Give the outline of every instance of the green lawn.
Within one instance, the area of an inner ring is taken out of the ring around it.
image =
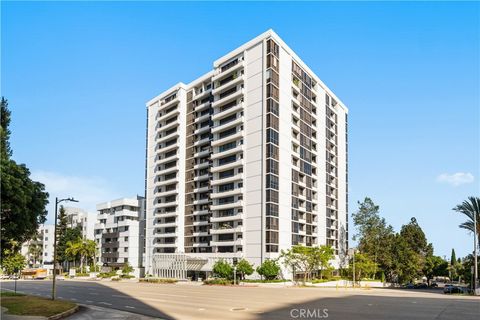
[[[61,313],[70,309],[76,306],[76,304],[67,301],[57,300],[53,301],[48,299],[38,297],[19,294],[15,294],[12,292],[1,292],[1,305],[8,309],[8,314],[19,315],[28,315],[43,316],[47,317]]]

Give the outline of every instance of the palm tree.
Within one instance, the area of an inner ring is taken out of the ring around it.
[[[453,210],[463,214],[468,218],[467,221],[460,224],[459,227],[470,231],[474,233],[474,214],[476,217],[476,226],[477,230],[476,231],[480,241],[480,198],[471,196],[461,204],[456,206]]]
[[[79,241],[68,241],[66,244],[65,253],[68,258],[73,260],[75,267],[75,262],[76,258],[79,253]]]

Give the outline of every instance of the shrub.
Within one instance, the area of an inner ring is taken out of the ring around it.
[[[242,282],[249,283],[278,283],[287,282],[290,280],[282,279],[265,280],[257,279],[244,279],[246,280],[242,280]]]
[[[115,271],[110,271],[112,272],[100,273],[97,275],[99,278],[110,278],[118,275],[117,274]]]
[[[128,264],[125,264],[122,268],[122,272],[124,275],[128,275],[134,271],[133,267],[127,263]]]
[[[233,268],[229,263],[224,260],[219,260],[214,264],[213,269],[213,273],[220,278],[225,278],[229,279],[233,278]]]
[[[128,279],[135,278],[135,276],[133,275],[127,274],[123,274],[119,276],[124,279]]]
[[[276,261],[268,259],[263,262],[256,270],[258,274],[264,277],[268,280],[271,280],[276,279],[280,271],[280,267]]]
[[[142,278],[144,279],[139,279],[139,282],[156,283],[164,283],[169,284],[179,282],[175,279],[157,278]]]
[[[250,264],[247,260],[243,259],[239,261],[236,267],[237,267],[237,271],[240,275],[240,279],[244,279],[245,277],[245,275],[251,275],[254,271],[253,264]]]
[[[112,277],[111,280],[114,281],[119,281],[122,279],[119,277]]]
[[[81,272],[75,274],[77,275],[74,276],[79,277],[88,277],[89,275],[89,273],[79,273]]]
[[[229,285],[233,284],[232,280],[223,278],[216,278],[212,279],[205,280],[202,282],[206,285]]]

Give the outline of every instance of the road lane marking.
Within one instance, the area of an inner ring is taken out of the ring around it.
[[[129,298],[129,296],[125,295],[112,295],[112,297],[127,298]]]
[[[86,300],[87,303],[92,303],[94,302],[90,300]]]
[[[92,292],[88,294],[95,295],[99,295],[99,293],[96,293]]]
[[[124,306],[127,308],[131,309],[135,309],[135,307],[129,306]]]
[[[110,306],[113,304],[105,302],[104,302],[100,302],[98,303]]]

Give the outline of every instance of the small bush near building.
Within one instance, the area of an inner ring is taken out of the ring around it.
[[[233,283],[233,281],[229,279],[221,278],[216,278],[212,279],[209,279],[202,282],[206,285],[232,285]]]
[[[220,278],[232,279],[233,277],[233,267],[229,263],[224,260],[219,260],[215,262],[215,263],[212,270],[215,275],[216,276]]]
[[[290,280],[282,279],[265,280],[255,279],[244,279],[246,280],[242,280],[242,282],[249,283],[278,283],[287,282]]]
[[[111,280],[114,281],[119,281],[122,279],[119,277],[112,277]]]
[[[98,274],[97,277],[102,278],[110,278],[118,275],[117,274],[115,271],[110,271],[112,272],[100,273]]]
[[[263,262],[256,270],[258,274],[264,277],[268,280],[272,280],[277,278],[280,271],[280,267],[276,261],[268,259]]]
[[[157,278],[142,278],[144,279],[139,279],[139,282],[152,283],[169,284],[175,283],[179,281],[175,279]]]

